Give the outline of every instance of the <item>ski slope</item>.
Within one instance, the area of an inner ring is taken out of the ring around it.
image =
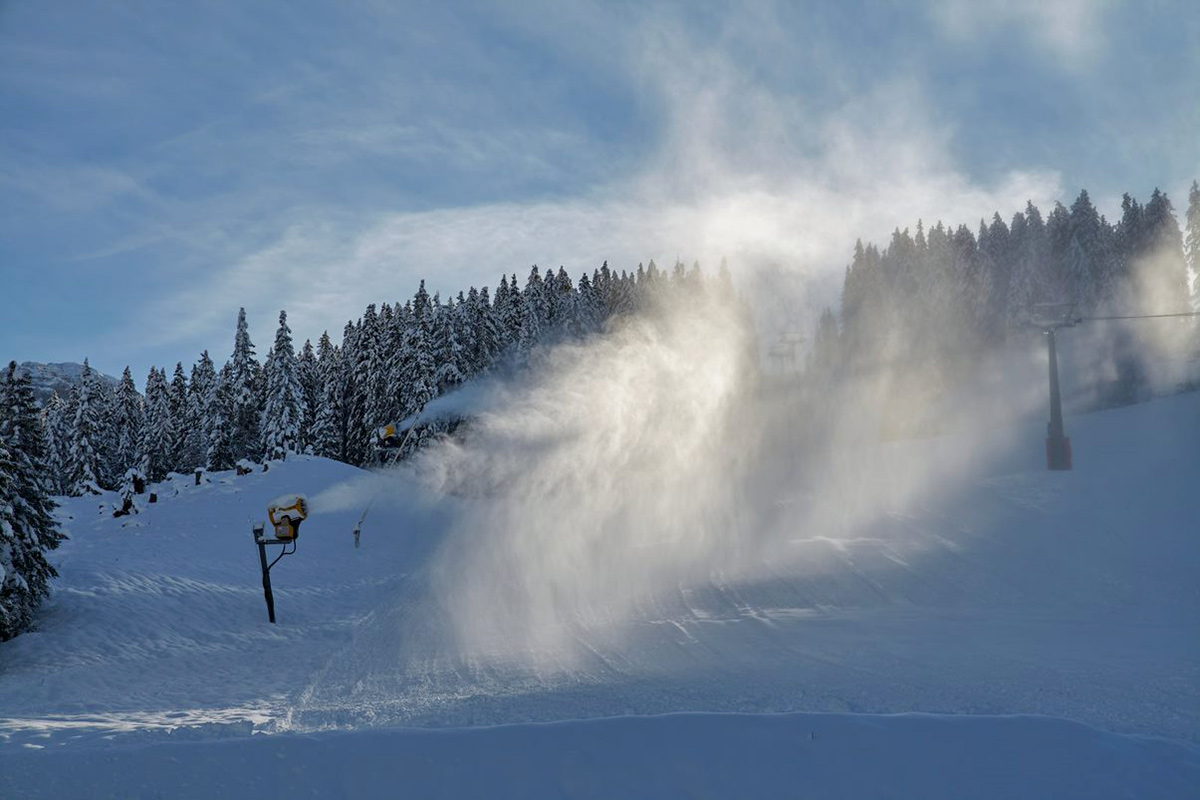
[[[702,580],[663,585],[615,617],[581,619],[560,634],[572,647],[496,657],[457,649],[442,628],[433,564],[463,506],[488,502],[487,497],[434,496],[409,474],[372,475],[323,459],[300,458],[251,475],[220,474],[196,488],[189,477],[157,487],[161,500],[133,518],[113,519],[94,498],[69,499],[61,510],[72,538],[53,556],[61,575],[38,630],[0,645],[0,796],[261,796],[313,789],[333,794],[393,794],[401,784],[418,796],[792,796],[798,781],[829,796],[1200,796],[1200,536],[1200,393],[1068,419],[1077,465],[1069,474],[1043,470],[1040,422],[1011,430],[1010,445],[962,458],[969,436],[885,444],[864,456],[870,464],[945,465],[952,488],[883,505],[849,535],[798,528],[782,541],[789,554],[767,561],[749,578],[714,570]],[[298,546],[272,573],[279,625],[267,624],[251,527],[273,497],[292,491],[308,495],[313,509]],[[358,549],[351,532],[371,499]],[[803,501],[802,486],[779,505]]]

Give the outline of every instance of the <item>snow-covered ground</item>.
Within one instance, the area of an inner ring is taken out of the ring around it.
[[[327,794],[441,796],[915,796],[1200,797],[1200,466],[1200,393],[1069,419],[1077,469],[1065,474],[1043,470],[1040,422],[1011,432],[1014,445],[963,459],[966,436],[884,445],[874,457],[957,465],[953,491],[918,494],[871,517],[850,537],[800,529],[785,542],[796,554],[736,580],[715,569],[704,582],[664,586],[617,621],[581,623],[565,632],[572,655],[550,651],[497,659],[456,649],[440,628],[429,565],[462,507],[487,498],[432,497],[403,475],[379,477],[327,460],[301,458],[248,476],[219,475],[203,486],[159,486],[160,501],[135,517],[113,519],[93,497],[64,502],[71,538],[53,557],[62,575],[37,631],[0,645],[0,796],[272,796],[323,789]],[[268,625],[251,527],[273,497],[290,492],[306,493],[313,507],[297,549],[272,572],[279,624]],[[367,502],[376,495],[357,549],[351,533]]]

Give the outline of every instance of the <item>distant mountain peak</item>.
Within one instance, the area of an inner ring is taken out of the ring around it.
[[[80,381],[83,371],[83,363],[69,362],[45,363],[26,361],[18,365],[18,373],[27,374],[31,377],[35,398],[38,404],[43,405],[56,391],[64,400],[72,388]],[[102,382],[114,386],[118,384],[118,379],[93,369]]]

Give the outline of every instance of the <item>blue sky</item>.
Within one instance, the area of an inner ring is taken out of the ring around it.
[[[562,264],[575,276],[606,259],[618,269],[681,257],[712,266],[724,255],[753,294],[769,279],[800,288],[785,302],[777,291],[760,293],[764,316],[808,318],[833,295],[855,237],[878,239],[921,218],[973,223],[996,210],[1008,217],[1029,199],[1044,205],[1086,189],[1112,215],[1124,190],[1144,198],[1158,185],[1181,207],[1189,181],[1200,176],[1200,10],[1194,2],[1046,0],[893,2],[364,2],[46,3],[0,2],[0,357],[42,361],[83,359],[114,375],[130,363],[140,383],[150,365],[189,365],[205,347],[220,361],[230,354],[237,308],[245,305],[260,354],[271,344],[278,310],[285,307],[297,338],[335,334],[369,302],[404,300],[422,277],[443,293],[497,282],[499,274]]]

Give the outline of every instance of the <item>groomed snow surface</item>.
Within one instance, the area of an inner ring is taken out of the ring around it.
[[[1044,471],[1039,425],[1012,431],[1015,447],[972,461],[961,490],[884,513],[850,541],[799,531],[795,544],[812,558],[749,583],[721,579],[674,588],[638,607],[617,636],[576,632],[579,656],[567,664],[463,656],[427,623],[428,564],[459,504],[480,499],[430,497],[401,475],[382,479],[334,462],[303,457],[245,477],[219,473],[197,488],[187,476],[155,487],[161,500],[136,516],[114,519],[98,498],[67,499],[61,511],[72,539],[52,556],[61,574],[37,630],[0,645],[0,797],[375,797],[1200,797],[1200,393],[1070,419],[1077,469],[1065,474]],[[266,502],[284,493],[304,493],[311,502],[297,550],[272,572],[279,625],[268,625],[251,525],[266,516]],[[956,448],[955,438],[891,444],[913,459],[936,460]],[[387,488],[362,525],[361,547],[354,548],[353,527],[381,485]]]

